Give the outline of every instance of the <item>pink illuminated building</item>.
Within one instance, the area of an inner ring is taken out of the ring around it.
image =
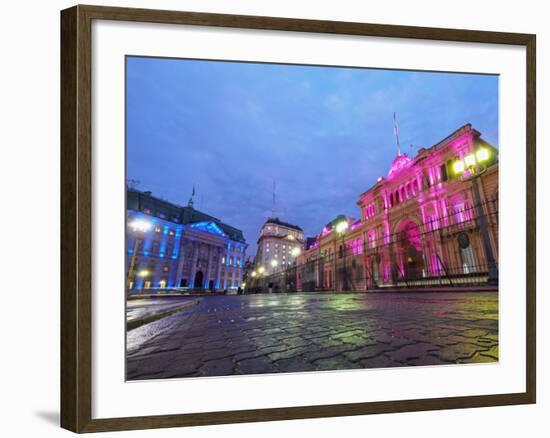
[[[496,284],[498,280],[498,150],[483,140],[480,133],[466,124],[430,148],[421,148],[414,158],[398,153],[387,174],[378,178],[375,184],[359,196],[357,203],[362,217],[358,220],[342,217],[336,218],[323,229],[300,255],[297,261],[297,289],[302,290],[369,290],[390,287],[460,286],[466,284]],[[343,221],[347,223],[343,226],[337,227]]]

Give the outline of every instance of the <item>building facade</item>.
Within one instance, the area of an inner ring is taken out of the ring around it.
[[[137,292],[147,289],[169,289],[178,288],[220,290],[237,288],[241,286],[243,265],[245,260],[247,245],[242,231],[224,223],[218,219],[195,209],[191,198],[188,206],[182,207],[154,196],[150,193],[127,188],[127,271],[127,287],[130,292]]]
[[[255,266],[256,270],[262,268],[262,274],[269,275],[287,269],[292,266],[302,247],[304,242],[304,234],[302,229],[298,226],[284,222],[277,218],[269,218],[261,228],[258,240],[258,247],[255,259]]]
[[[297,288],[303,290],[323,289],[332,290],[368,290],[389,287],[434,286],[456,286],[464,284],[497,284],[498,278],[498,151],[482,139],[481,134],[468,123],[431,147],[420,149],[414,158],[398,153],[386,176],[381,176],[373,186],[359,196],[357,203],[361,214],[360,219],[341,217],[334,219],[314,238],[310,240],[298,259]]]

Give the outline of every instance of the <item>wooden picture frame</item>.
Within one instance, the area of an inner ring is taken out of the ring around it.
[[[536,245],[535,241],[536,201],[535,140],[536,82],[535,73],[536,35],[511,33],[311,20],[283,18],[88,6],[76,6],[61,12],[61,427],[76,432],[90,432],[297,419],[507,405],[536,403]],[[92,156],[91,151],[92,113],[91,71],[92,67],[91,32],[93,20],[107,20],[302,32],[481,43],[525,46],[526,50],[526,121],[527,168],[526,305],[526,391],[521,393],[373,402],[169,415],[92,419],[92,272],[91,268],[92,226]]]

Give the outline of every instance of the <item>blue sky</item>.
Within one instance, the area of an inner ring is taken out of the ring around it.
[[[358,196],[374,184],[378,176],[386,174],[396,153],[393,125],[393,111],[397,113],[402,151],[414,156],[417,147],[429,147],[466,123],[472,123],[488,142],[498,147],[498,76],[402,71],[147,58],[129,57],[127,63],[127,178],[140,180],[139,188],[176,203],[186,205],[194,184],[196,188],[195,207],[241,229],[250,245],[248,254],[254,255],[259,228],[271,213],[273,179],[276,179],[276,214],[283,220],[301,226],[308,236],[316,233],[339,213],[359,218]]]

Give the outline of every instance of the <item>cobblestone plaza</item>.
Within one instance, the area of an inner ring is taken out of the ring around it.
[[[331,370],[493,362],[498,361],[498,292],[439,292],[435,293],[414,293],[332,294],[312,293],[201,297],[196,305],[128,332],[127,376],[129,380]]]

